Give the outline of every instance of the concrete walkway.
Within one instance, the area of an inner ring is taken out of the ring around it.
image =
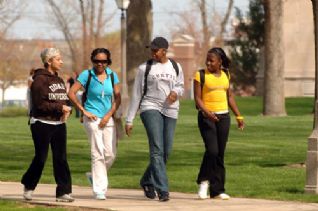
[[[55,185],[39,184],[33,195],[33,199],[30,203],[35,204],[69,206],[84,208],[90,208],[121,211],[203,211],[269,211],[318,211],[318,204],[312,203],[288,202],[267,200],[236,198],[231,198],[230,200],[224,201],[212,199],[202,200],[197,199],[196,194],[188,194],[173,192],[170,193],[170,201],[166,202],[160,202],[157,200],[149,200],[144,197],[142,190],[109,189],[106,201],[100,201],[93,199],[91,188],[85,187],[73,186],[73,197],[75,198],[75,202],[71,203],[59,203],[55,202]],[[13,182],[0,182],[0,198],[20,201],[24,201],[22,195],[23,186],[19,183]]]

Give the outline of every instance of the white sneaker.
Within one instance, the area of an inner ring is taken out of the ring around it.
[[[207,181],[202,181],[199,186],[198,197],[201,199],[206,199],[208,198],[208,194],[209,182]]]
[[[101,193],[102,194],[96,194],[95,198],[98,200],[106,200],[105,194]]]
[[[73,202],[74,200],[74,198],[69,194],[64,194],[64,195],[57,197],[56,196],[56,201],[59,202]]]
[[[216,199],[227,200],[231,199],[230,198],[230,196],[229,195],[225,193],[222,193],[218,195],[212,198]]]
[[[24,191],[23,195],[24,199],[29,201],[33,199],[32,198],[33,190],[29,190],[25,188],[24,187]]]

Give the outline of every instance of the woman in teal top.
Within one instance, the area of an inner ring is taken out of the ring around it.
[[[84,126],[86,130],[91,147],[91,156],[93,188],[93,192],[97,200],[105,200],[108,184],[107,170],[111,167],[115,159],[117,149],[116,136],[116,131],[114,121],[112,117],[115,112],[118,108],[121,102],[120,90],[119,85],[119,81],[116,73],[111,70],[108,66],[111,65],[111,56],[110,51],[104,48],[96,48],[91,55],[91,60],[93,64],[93,68],[89,70],[84,70],[79,76],[77,80],[71,88],[68,95],[73,104],[84,114],[83,120]],[[76,97],[76,93],[82,88],[86,89],[86,100],[82,106]],[[114,101],[112,99],[114,95]]]

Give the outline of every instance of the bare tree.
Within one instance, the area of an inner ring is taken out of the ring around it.
[[[150,43],[152,31],[152,7],[151,0],[135,0],[130,3],[127,13],[127,78],[128,86],[130,87],[132,86],[135,74],[135,70],[139,64],[145,61],[149,56],[149,51],[144,47]],[[131,90],[130,88],[127,90]]]
[[[82,19],[82,45],[83,53],[82,57],[83,65],[83,69],[89,65],[89,60],[87,59],[88,51],[89,51],[88,46],[88,38],[87,21],[87,11],[85,10],[85,6],[83,0],[79,0],[80,6],[81,15]]]
[[[65,13],[61,10],[60,4],[56,3],[56,1],[52,0],[47,0],[48,3],[54,15],[55,19],[55,24],[58,29],[62,32],[67,43],[70,51],[72,63],[72,69],[76,71],[79,67],[78,58],[78,48],[79,48],[73,33],[72,34],[70,23],[74,21],[72,17],[65,15],[70,13],[69,12]]]
[[[8,32],[11,28],[14,23],[20,20],[26,7],[26,3],[17,1],[8,1],[0,0],[0,59],[1,57],[0,64],[0,88],[2,91],[2,105],[4,105],[4,98],[5,92],[10,86],[15,84],[21,79],[20,68],[22,68],[17,65],[19,64],[17,56],[14,56],[16,48],[16,42],[8,41],[6,38]]]
[[[3,107],[5,102],[4,99],[5,93],[8,88],[13,85],[15,85],[19,83],[23,76],[20,72],[21,71],[18,71],[21,67],[18,66],[19,62],[19,58],[12,53],[14,52],[11,52],[9,57],[7,54],[5,61],[0,63],[0,88],[2,91],[2,107]],[[12,50],[12,48],[14,44],[12,43],[11,43],[7,45],[7,47],[10,46]]]
[[[211,34],[211,30],[209,29],[207,17],[206,4],[206,0],[200,0],[199,5],[200,12],[201,16],[202,28],[203,39],[202,46],[202,53],[205,54],[209,48],[209,42]]]
[[[220,30],[216,38],[216,44],[220,46],[224,45],[223,44],[223,37],[226,27],[227,24],[233,8],[234,0],[229,0],[228,6],[225,14],[220,26]]]
[[[223,36],[230,16],[233,8],[233,0],[229,0],[227,8],[224,15],[219,14],[214,8],[213,5],[208,5],[207,0],[194,0],[193,3],[193,8],[198,12],[188,11],[182,12],[177,14],[179,17],[179,26],[177,27],[174,26],[170,33],[174,36],[181,34],[188,34],[196,38],[198,46],[197,45],[196,61],[198,61],[198,66],[203,66],[205,61],[205,55],[207,51],[211,46],[210,40],[212,36],[216,37],[213,44],[219,46],[223,46]],[[195,19],[201,19],[201,26],[193,24]]]
[[[284,54],[283,31],[283,0],[278,0],[274,1],[268,0],[264,0],[265,18],[265,63],[264,86],[263,115],[280,116],[286,115],[285,107],[284,84],[284,72],[281,70],[284,70]]]
[[[11,28],[14,23],[21,19],[22,16],[25,8],[26,8],[26,3],[24,2],[14,1],[10,1],[0,0],[0,41],[5,38],[9,29]]]
[[[72,61],[74,70],[79,69],[77,68],[85,69],[90,66],[90,61],[89,52],[94,48],[101,45],[101,38],[104,34],[105,25],[112,19],[115,13],[115,9],[107,18],[105,15],[105,0],[92,1],[88,0],[77,0],[78,4],[74,4],[74,1],[70,0],[63,1],[63,4],[58,4],[57,0],[47,0],[53,12],[55,24],[63,34],[68,44],[71,54]],[[80,64],[79,60],[80,56],[81,58],[82,63]],[[78,36],[79,32],[80,31],[81,37]],[[78,13],[80,14],[80,18],[78,18]],[[64,6],[68,3],[68,7]],[[80,30],[75,30],[76,27]]]

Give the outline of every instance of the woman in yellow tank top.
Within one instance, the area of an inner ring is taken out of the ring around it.
[[[198,115],[198,124],[205,146],[205,151],[198,176],[197,181],[199,188],[198,195],[200,199],[204,199],[208,198],[208,188],[210,191],[210,197],[212,198],[225,200],[231,197],[225,193],[224,183],[225,185],[225,174],[224,155],[230,127],[230,116],[228,106],[232,110],[236,117],[239,129],[243,130],[244,126],[244,122],[235,101],[232,91],[230,90],[228,69],[230,62],[222,48],[213,48],[208,51],[206,59],[206,68],[204,71],[204,81],[203,81],[199,70],[196,74],[194,82],[194,94],[196,104],[199,110]]]

